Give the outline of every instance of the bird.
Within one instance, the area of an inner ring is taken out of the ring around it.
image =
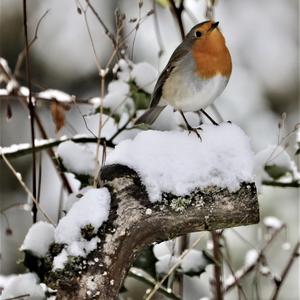
[[[219,27],[219,22],[215,22],[211,20],[207,20],[194,26],[185,37],[180,45],[174,51],[165,67],[161,73],[155,85],[152,95],[149,109],[135,121],[136,126],[143,123],[150,125],[154,122],[165,107],[169,105],[181,114],[189,132],[193,131],[201,138],[198,132],[199,128],[191,128],[183,112],[196,112],[200,111],[206,115],[216,126],[218,124],[203,110],[208,106],[221,94],[227,85],[232,71],[232,62],[230,53],[226,45],[225,39]]]

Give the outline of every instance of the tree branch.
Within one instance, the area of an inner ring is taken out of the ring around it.
[[[86,137],[78,136],[80,137],[67,138],[63,138],[55,140],[53,139],[45,140],[45,143],[40,143],[44,140],[42,140],[38,143],[37,144],[35,148],[36,152],[42,151],[43,150],[47,150],[59,145],[60,144],[67,141],[71,141],[75,143],[97,143],[98,139],[99,138],[93,137]],[[15,158],[26,155],[32,153],[32,148],[30,145],[26,143],[27,144],[22,144],[18,145],[19,147],[15,150],[10,151],[0,147],[0,152],[4,153],[6,157],[10,159]],[[106,146],[114,148],[115,144],[110,141],[106,141],[106,139],[102,138],[100,140],[100,144],[106,144]],[[53,157],[54,155],[54,151],[52,156]]]
[[[299,255],[300,242],[297,242],[289,259],[283,271],[279,281],[278,281],[275,289],[273,294],[271,298],[271,300],[276,300],[278,297],[279,292],[282,286],[284,281],[286,278],[288,273],[296,258],[300,256]]]
[[[58,290],[57,299],[99,299],[112,300],[116,298],[132,263],[139,252],[146,246],[154,242],[166,240],[192,232],[199,231],[209,231],[224,228],[259,223],[259,212],[255,184],[243,184],[238,192],[231,193],[226,189],[212,187],[196,191],[184,197],[191,204],[183,204],[182,197],[165,194],[161,203],[151,203],[137,173],[125,166],[113,165],[102,168],[100,182],[110,190],[111,196],[111,209],[108,221],[98,234],[101,241],[96,251],[92,252],[86,259],[84,270],[65,266],[65,271],[59,272],[49,271],[45,276],[47,284]]]
[[[32,146],[32,193],[34,198],[36,198],[36,163],[35,142],[35,128],[34,124],[35,124],[34,120],[35,116],[35,108],[33,102],[32,96],[31,73],[31,69],[29,51],[28,31],[27,28],[27,5],[26,0],[23,0],[23,20],[25,40],[25,51],[26,60],[27,82],[29,91],[28,102],[28,106],[30,117],[31,140]],[[33,219],[33,223],[35,223],[37,219],[37,210],[36,203],[33,203],[32,209]]]
[[[299,188],[300,186],[300,181],[296,181],[295,179],[295,181],[287,182],[269,181],[264,180],[262,183],[263,185],[277,187],[281,187],[285,188],[286,187],[294,187]]]

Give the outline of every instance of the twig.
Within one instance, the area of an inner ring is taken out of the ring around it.
[[[170,0],[170,4],[171,10],[176,20],[179,27],[180,32],[182,40],[183,38],[184,40],[185,34],[182,18],[182,13],[184,9],[183,2],[183,0],[180,0],[180,3],[178,7],[176,5],[174,0]]]
[[[227,241],[224,235],[223,234],[221,238],[222,238],[226,254],[227,255],[223,255],[223,258],[231,273],[236,282],[236,283],[238,290],[238,298],[241,299],[241,294],[242,294],[245,300],[247,300],[247,297],[245,292],[243,289],[241,284],[239,280],[236,276],[236,274],[235,274],[231,264],[231,260],[230,253]]]
[[[239,281],[250,273],[255,267],[264,255],[264,252],[274,240],[276,237],[286,226],[284,223],[281,227],[274,229],[274,230],[269,238],[259,252],[257,258],[254,262],[254,263],[249,265],[242,269],[235,272],[235,276]],[[228,284],[225,283],[224,289],[224,293],[228,292],[229,291],[237,284],[236,279]]]
[[[125,122],[125,124],[118,129],[115,133],[108,141],[108,143],[112,143],[115,138],[124,130],[126,129],[128,125],[132,120],[134,115],[132,115],[132,116],[128,118],[127,122]]]
[[[277,284],[273,294],[271,298],[271,300],[276,300],[278,296],[280,290],[282,286],[284,281],[286,278],[288,273],[296,258],[300,256],[299,255],[300,241],[298,241],[295,246],[287,263],[283,271],[279,281],[277,281]]]
[[[51,139],[44,143],[36,146],[36,151],[49,150],[53,147],[57,146],[62,143],[66,141],[71,141],[75,143],[96,143],[99,139],[95,137],[84,137],[80,136],[76,137],[77,136],[70,138],[61,138],[57,140],[51,140]],[[26,155],[31,153],[32,149],[28,144],[24,144],[24,146],[17,150],[13,151],[5,151],[5,147],[0,149],[4,153],[6,157],[10,159],[15,158]],[[105,143],[108,147],[114,148],[115,144],[111,141],[106,141],[106,139],[101,137],[100,141],[101,145]],[[53,155],[55,155],[54,153],[53,151]]]
[[[13,300],[22,298],[26,297],[30,297],[30,294],[24,294],[22,295],[16,296],[14,297],[6,298],[3,300]]]
[[[63,172],[60,172],[58,165],[54,159],[55,155],[52,149],[48,149],[48,154],[50,158],[53,163],[55,168],[63,183],[68,192],[68,193],[72,193],[72,190],[70,185]],[[40,133],[43,139],[48,139],[48,137],[41,121],[37,113],[33,109],[34,117],[34,118]],[[17,91],[16,89],[17,96],[20,101],[20,102],[24,107],[28,108],[27,101],[26,102],[27,97],[20,95],[20,87],[18,82],[16,80],[17,87]],[[11,80],[15,81],[15,79],[9,70],[7,71],[0,63],[0,71],[5,75],[7,82],[11,81]]]
[[[8,167],[12,172],[17,179],[18,181],[26,192],[27,194],[33,202],[38,210],[42,213],[42,215],[46,218],[48,222],[54,225],[56,225],[55,224],[43,209],[42,209],[34,196],[24,182],[18,174],[17,172],[8,160],[4,154],[0,151],[0,153],[4,162],[5,162]]]
[[[154,287],[156,283],[155,279],[153,278],[148,274],[145,277],[137,268],[133,267],[129,270],[128,276],[136,279],[139,281],[144,283],[151,287]],[[168,289],[163,286],[160,286],[158,290],[159,292],[165,296],[170,299],[179,300],[181,299]]]
[[[38,187],[37,198],[37,202],[40,203],[41,188],[42,178],[42,153],[39,153],[38,171]]]
[[[156,0],[152,0],[153,9],[154,13],[154,24],[157,40],[159,47],[158,57],[160,58],[163,54],[165,50],[164,49],[163,43],[159,26],[159,22],[157,12]]]
[[[94,97],[85,99],[80,99],[75,96],[74,97],[74,101],[67,102],[63,102],[63,103],[68,104],[76,103],[78,104],[93,105],[93,104],[90,100]],[[40,94],[38,93],[32,93],[32,97],[37,101],[44,101],[42,102],[51,104],[53,102],[58,102],[58,100],[54,98],[51,99],[43,97],[37,96]],[[0,95],[0,100],[8,100],[6,99],[13,100],[19,100],[21,99],[26,100],[28,97],[24,95],[20,95]]]
[[[285,188],[292,187],[299,188],[300,186],[300,181],[296,181],[296,180],[290,182],[286,182],[272,181],[264,180],[262,183],[263,185],[277,187],[281,187]]]
[[[216,231],[212,231],[211,233],[213,244],[213,256],[215,261],[214,270],[214,277],[215,293],[215,297],[217,300],[221,300],[224,298],[223,295],[222,273],[222,256],[220,246],[220,236],[221,234]]]
[[[36,164],[35,141],[35,130],[34,123],[35,111],[33,102],[32,97],[31,74],[31,69],[29,51],[28,35],[27,26],[27,11],[26,0],[23,0],[23,19],[25,39],[26,49],[25,54],[26,52],[26,60],[27,78],[27,82],[29,90],[28,105],[30,116],[31,137],[32,149],[32,189],[33,197],[36,198]],[[37,219],[37,208],[35,203],[34,202],[32,207],[33,219],[33,223],[35,223]]]
[[[114,36],[109,30],[105,23],[104,23],[102,19],[93,6],[90,2],[89,0],[86,0],[86,2],[88,6],[91,10],[103,28],[105,33],[111,40],[114,46],[115,48],[116,46],[116,41]]]
[[[134,28],[134,30],[135,28],[134,35],[132,43],[131,60],[133,61],[134,52],[134,48],[137,34],[139,28],[141,17],[141,9],[143,5],[143,0],[139,0],[138,5],[138,18],[137,23]]]
[[[40,25],[42,21],[46,16],[49,12],[49,10],[46,10],[46,11],[41,17],[38,21],[35,31],[34,36],[30,42],[29,42],[28,47],[30,50],[30,48],[38,38],[38,32]],[[19,53],[17,61],[14,72],[14,76],[16,76],[18,73],[22,65],[24,58],[26,54],[26,45],[25,48]]]
[[[183,258],[190,252],[190,250],[196,247],[202,239],[202,236],[201,236],[193,243],[190,249],[185,249],[183,253],[178,257],[178,261],[170,268],[168,272],[160,281],[156,283],[152,290],[150,292],[145,299],[146,300],[150,300],[161,286],[162,286],[163,282],[174,272],[181,263]]]

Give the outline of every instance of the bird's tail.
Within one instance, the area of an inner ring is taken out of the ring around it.
[[[161,112],[166,106],[154,106],[149,109],[140,117],[135,121],[135,125],[142,124],[146,124],[151,125],[157,118]]]

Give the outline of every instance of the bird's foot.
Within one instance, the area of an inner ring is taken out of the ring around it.
[[[202,142],[202,139],[198,131],[198,130],[200,131],[203,129],[200,127],[194,128],[190,126],[188,126],[187,129],[190,135],[191,132],[194,132],[198,137]]]

